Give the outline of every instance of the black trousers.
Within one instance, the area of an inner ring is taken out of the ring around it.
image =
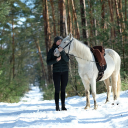
[[[64,71],[66,72],[54,72],[53,74],[53,78],[55,89],[55,93],[59,93],[60,91],[60,83],[61,85],[61,92],[65,92],[66,87],[68,82],[68,71]]]

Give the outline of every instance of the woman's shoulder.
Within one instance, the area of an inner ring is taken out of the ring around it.
[[[49,51],[50,52],[54,52],[55,48],[57,48],[57,46],[52,46]]]
[[[53,46],[52,48],[50,48],[49,52],[53,52],[54,50]]]

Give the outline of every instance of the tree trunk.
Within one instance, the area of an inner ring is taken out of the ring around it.
[[[127,17],[127,0],[125,0],[125,28],[128,28],[127,27],[127,23],[126,25]],[[127,38],[126,32],[126,29],[125,30],[125,43]]]
[[[55,19],[55,14],[54,7],[53,0],[50,0],[50,1],[52,8],[52,14],[54,27],[53,31],[54,33],[54,38],[56,35],[56,26],[55,22],[56,24]]]
[[[123,60],[124,72],[125,74],[126,69],[125,58],[125,37],[123,33],[125,29],[124,19],[122,9],[122,0],[119,0],[119,8],[120,12],[119,10],[120,14],[121,28],[122,34],[121,32],[122,36],[122,46],[123,56]],[[124,74],[124,79],[125,79],[125,75]]]
[[[96,30],[97,25],[97,21],[98,20],[94,19],[95,29],[95,36],[97,37],[97,28]],[[95,45],[98,45],[97,40],[97,38],[95,40]]]
[[[59,5],[60,9],[60,34],[63,38],[64,37],[67,35],[67,23],[65,22],[67,22],[66,18],[67,20],[66,15],[65,2],[65,0],[59,0],[60,2],[60,7]]]
[[[85,5],[85,0],[80,0],[80,4],[81,8],[80,6],[81,10],[81,16],[82,28],[82,32],[83,36],[84,44],[88,45],[87,39],[86,28],[86,18]]]
[[[75,19],[73,14],[72,19],[72,24],[73,28],[72,31],[74,38],[77,38],[76,29],[75,31],[76,28],[75,23]]]
[[[47,37],[47,26],[46,19],[46,15],[45,11],[46,11],[45,3],[44,1],[42,7],[43,5],[43,13],[44,25],[44,29],[45,41],[46,52],[46,56],[48,52],[48,48]]]
[[[39,44],[39,40],[38,42],[36,41],[35,40],[36,47],[37,47],[40,60],[42,69],[42,75],[43,73],[42,77],[42,79],[44,75],[45,81],[47,81],[46,73],[44,64],[41,52]]]
[[[119,6],[120,4],[119,8],[120,12],[119,10],[120,13],[121,23],[122,32],[124,32],[125,28],[124,18],[122,10],[122,0],[119,0]]]
[[[74,2],[75,1],[71,0],[71,3],[73,11],[73,16],[76,23],[76,31],[77,39],[80,39],[80,36],[79,25],[77,21],[77,17],[75,9]]]
[[[90,30],[90,46],[91,48],[94,44],[92,39],[93,37],[93,26],[94,26],[92,14],[92,7],[93,1],[91,0],[90,1],[88,0],[88,4],[90,8],[89,10],[90,18],[90,25],[91,23]]]
[[[104,23],[105,19],[105,1],[103,0],[101,0],[102,7],[101,12],[101,19],[102,17],[101,22],[101,27],[103,30],[104,33],[105,25],[105,21]],[[103,45],[103,42],[101,42],[101,45]]]
[[[57,17],[58,21],[57,28],[57,34],[60,35],[60,1],[58,0],[58,13]]]
[[[49,19],[48,6],[47,0],[45,0],[46,4],[45,2],[46,7],[45,5],[46,9],[45,8],[46,13],[46,17],[47,29],[47,36],[48,48],[50,49],[52,44],[51,43],[51,37],[50,26]]]
[[[65,26],[66,36],[68,36],[68,29],[67,22],[66,9],[64,10],[65,12]]]
[[[109,8],[110,12],[110,16],[111,26],[111,35],[112,47],[114,50],[114,43],[115,45],[114,38],[115,40],[114,31],[113,23],[114,25],[113,14],[113,7],[112,9],[113,5],[112,7],[112,1],[110,0],[108,0]]]
[[[43,9],[44,23],[45,38],[46,53],[46,56],[48,52],[51,47],[51,34],[50,29],[49,18],[48,9],[47,0],[42,0],[43,2],[42,3]],[[52,83],[52,73],[51,66],[48,66],[47,64],[48,74],[48,82],[51,83]]]
[[[13,14],[12,16],[12,34],[13,32],[12,39],[12,63],[13,67],[12,65],[13,75],[13,80],[15,76],[15,47],[14,34],[14,23]]]
[[[122,33],[121,29],[120,18],[119,9],[118,5],[118,1],[117,0],[113,0],[115,1],[116,13],[117,21],[119,29],[119,33]]]
[[[104,26],[105,28],[104,24],[105,12],[105,1],[103,0],[101,0],[102,7],[101,12],[101,19],[102,17],[101,22],[101,26],[104,32]]]
[[[67,17],[68,21],[67,19],[68,24],[67,22],[68,26],[68,32],[71,33],[72,33],[72,25],[71,18],[70,5],[70,0],[68,0],[68,19]]]
[[[118,0],[115,0],[116,12],[118,25],[119,27],[119,33],[121,34],[122,38],[122,48],[123,56],[123,60],[124,72],[126,71],[125,67],[126,69],[125,58],[125,40],[124,42],[125,38],[123,34],[125,27],[124,22],[123,24],[124,20],[122,10],[122,0],[119,0],[119,2],[118,4]],[[125,75],[124,78],[125,80]],[[119,12],[119,10],[120,10],[120,11]]]

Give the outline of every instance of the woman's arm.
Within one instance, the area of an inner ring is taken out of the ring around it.
[[[47,65],[52,65],[56,63],[57,63],[57,59],[52,59],[53,54],[52,56],[53,53],[51,49],[50,49],[47,56]]]
[[[60,52],[62,58],[67,62],[69,62],[69,57],[65,52],[64,50]]]

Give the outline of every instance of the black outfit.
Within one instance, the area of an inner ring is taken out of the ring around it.
[[[61,82],[61,98],[62,110],[68,110],[65,107],[65,90],[67,85],[68,79],[68,65],[69,57],[65,52],[65,51],[60,52],[61,56],[61,60],[57,62],[57,57],[53,55],[55,48],[59,47],[57,45],[53,45],[53,46],[49,51],[47,57],[47,64],[49,65],[53,65],[53,78],[55,89],[55,97],[56,111],[57,111],[61,110],[59,108],[59,99],[60,85]]]
[[[61,60],[57,62],[57,58],[58,57],[54,56],[54,52],[55,48],[59,47],[57,45],[53,45],[53,46],[49,51],[47,57],[47,64],[49,65],[53,65],[53,72],[63,72],[68,71],[68,65],[69,57],[65,52],[65,51],[60,52],[61,56]]]
[[[58,93],[60,92],[60,82],[61,84],[61,92],[65,92],[65,90],[68,80],[68,71],[64,71],[66,72],[53,72],[53,77],[55,88],[55,92]]]

